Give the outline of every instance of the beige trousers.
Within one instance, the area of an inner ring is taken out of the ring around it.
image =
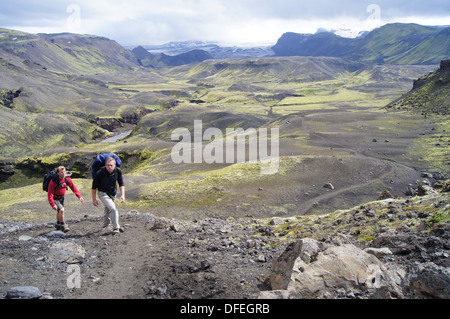
[[[115,204],[115,198],[116,197],[112,198],[106,193],[99,191],[98,194],[100,200],[101,200],[105,207],[104,212],[104,222],[103,226],[106,227],[110,225],[111,224],[114,230],[120,228],[119,221],[119,214]]]

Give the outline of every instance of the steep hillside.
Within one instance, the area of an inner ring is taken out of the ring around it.
[[[197,49],[186,52],[176,55],[172,56],[162,53],[155,55],[149,52],[142,46],[138,46],[131,51],[135,56],[140,64],[145,67],[166,67],[177,66],[194,63],[202,62],[209,59],[213,59],[213,56],[206,51]]]
[[[0,142],[1,156],[17,158],[35,152],[41,152],[57,145],[77,145],[81,143],[90,143],[109,134],[104,130],[82,119],[72,116],[43,113],[24,113],[8,109],[0,104]]]
[[[155,57],[156,56],[147,51],[144,47],[140,46],[138,46],[132,50],[132,52],[135,56],[140,64],[145,67],[150,67],[152,66],[152,62]]]
[[[446,28],[426,40],[418,45],[412,52],[406,52],[402,54],[397,57],[399,63],[404,64],[432,64],[441,59],[442,60],[450,58],[450,28]],[[434,53],[431,56],[430,53]]]
[[[92,117],[117,115],[118,109],[112,110],[111,105],[117,106],[118,102],[124,99],[123,94],[109,89],[107,85],[108,80],[98,80],[93,78],[94,74],[125,72],[137,68],[137,61],[133,54],[113,41],[99,37],[66,34],[44,35],[33,35],[4,29],[0,29],[0,90],[7,92],[17,92],[12,96],[7,97],[2,93],[2,98],[8,107],[21,111],[32,112],[47,112],[68,113],[85,118]],[[135,104],[127,99],[126,105]]]
[[[36,151],[55,146],[74,145],[85,142],[90,142],[95,136],[99,137],[109,133],[103,131],[99,126],[111,130],[122,127],[125,123],[136,124],[140,117],[156,109],[173,104],[173,98],[160,93],[142,92],[126,92],[112,88],[109,83],[126,76],[132,69],[134,80],[143,74],[138,69],[137,61],[133,54],[113,41],[104,38],[70,34],[36,35],[10,30],[0,29],[0,101],[3,124],[0,128],[2,151],[1,157],[29,155]],[[158,82],[166,81],[150,70],[144,72],[145,81]],[[60,125],[55,131],[53,125],[56,121]],[[19,125],[25,120],[28,125]]]
[[[405,109],[424,114],[439,114],[446,115],[450,114],[450,60],[441,61],[440,68],[436,71],[415,81],[413,88],[409,93],[386,106],[386,108]]]
[[[213,57],[207,52],[203,50],[193,50],[188,52],[180,54],[176,56],[169,56],[162,53],[158,55],[153,59],[151,64],[156,67],[177,66],[194,63],[202,62],[209,59],[213,59]]]
[[[5,52],[13,56],[20,57],[22,60],[50,71],[60,73],[83,74],[91,74],[114,70],[132,69],[137,67],[137,61],[133,54],[114,41],[101,37],[85,35],[78,35],[66,33],[60,34],[42,34],[34,35],[6,29],[0,29],[0,50]]]
[[[355,45],[355,41],[351,39],[341,37],[329,32],[325,32],[313,34],[300,34],[289,32],[282,35],[282,37],[277,41],[276,45],[272,48],[277,56],[319,56],[338,57],[342,57],[350,53]]]
[[[113,117],[119,119],[127,117],[133,112],[140,109],[153,109],[170,102],[172,98],[159,94],[128,92],[128,93],[110,88],[108,82],[119,76],[113,68],[109,73],[104,72],[97,75],[64,74],[53,72],[39,64],[4,51],[0,50],[0,100],[2,105],[17,111],[39,113],[47,112],[73,115],[85,119],[94,120],[98,118],[109,118]],[[149,71],[144,73],[147,80],[160,81],[158,76]],[[44,55],[36,58],[45,60],[50,58]]]
[[[361,60],[370,62],[394,64],[436,64],[449,55],[448,49],[450,38],[442,31],[441,39],[442,43],[435,42],[435,38],[439,32],[435,29],[414,24],[404,24],[397,23],[386,25],[376,29],[370,33],[358,43],[355,54],[360,56]],[[442,45],[446,44],[447,52],[442,52]],[[426,48],[425,53],[422,48]]]

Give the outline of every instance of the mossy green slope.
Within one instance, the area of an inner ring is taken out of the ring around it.
[[[433,114],[450,115],[450,60],[441,61],[441,65],[438,70],[423,77],[415,81],[413,89],[404,96],[386,106],[386,108],[404,109],[425,114]]]

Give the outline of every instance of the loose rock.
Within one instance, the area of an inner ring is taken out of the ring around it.
[[[20,287],[15,287],[8,290],[6,297],[8,299],[38,299],[42,297],[42,293],[41,292],[38,288],[29,286],[22,286]]]
[[[55,242],[50,248],[50,257],[61,263],[66,263],[71,264],[82,263],[85,258],[86,253],[84,248],[77,244],[70,242]]]

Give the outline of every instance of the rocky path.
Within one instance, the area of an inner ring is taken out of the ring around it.
[[[134,298],[138,299],[145,298],[157,299],[178,298],[196,299],[203,298],[255,298],[263,287],[266,278],[270,272],[270,261],[282,247],[271,248],[266,246],[266,238],[251,238],[256,228],[240,223],[217,220],[206,220],[188,224],[149,215],[140,215],[131,213],[121,218],[125,229],[124,233],[113,235],[107,229],[99,229],[101,222],[97,219],[87,219],[71,224],[71,231],[65,235],[55,233],[50,226],[31,227],[27,230],[5,234],[0,237],[1,249],[0,266],[2,270],[0,281],[0,294],[6,295],[8,289],[15,286],[35,286],[53,298]],[[77,245],[82,251],[80,258],[63,262],[51,253],[56,243],[69,243]],[[67,281],[71,274],[66,271],[72,263],[79,268],[81,282],[79,288],[69,289]]]
[[[101,217],[86,217],[68,222],[72,230],[65,234],[54,230],[52,223],[34,224],[0,222],[0,295],[4,297],[15,295],[14,287],[32,287],[27,292],[43,298],[92,299],[185,299],[332,298],[359,299],[384,298],[431,298],[448,299],[450,295],[450,225],[448,219],[450,208],[450,180],[431,187],[422,186],[419,196],[395,199],[389,198],[324,215],[286,217],[226,219],[207,218],[182,221],[131,211],[122,215],[120,221],[126,232],[113,235],[110,230],[101,228]],[[285,277],[286,281],[280,286],[278,279]]]
[[[37,294],[42,298],[97,299],[191,299],[320,298],[333,299],[412,298],[416,299],[431,298],[446,299],[450,297],[450,228],[447,220],[450,207],[449,194],[433,192],[429,195],[405,199],[388,199],[322,216],[282,218],[225,220],[207,219],[185,222],[132,211],[120,217],[126,232],[114,235],[107,229],[100,229],[100,218],[85,218],[71,223],[71,231],[66,234],[55,232],[49,224],[34,226],[10,227],[0,235],[0,294],[5,297],[13,295],[15,287],[31,287],[28,294]],[[372,229],[373,235],[358,236]]]

